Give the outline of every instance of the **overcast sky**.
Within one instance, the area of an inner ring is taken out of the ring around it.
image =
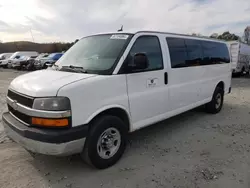
[[[0,41],[32,40],[31,31],[36,42],[71,41],[90,34],[108,31],[116,31],[123,23],[124,27],[124,31],[143,30],[157,30],[181,33],[200,33],[205,35],[209,35],[215,32],[220,33],[227,30],[241,35],[245,27],[250,24],[250,0],[0,0]]]

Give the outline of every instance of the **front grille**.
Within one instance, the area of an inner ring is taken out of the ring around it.
[[[31,123],[31,117],[24,114],[20,112],[15,110],[9,105],[8,106],[9,113],[10,111],[15,117],[24,122],[30,125]]]
[[[8,92],[7,96],[11,99],[17,101],[18,103],[28,107],[32,108],[34,99],[32,97],[28,97],[14,92],[10,90],[8,90]]]

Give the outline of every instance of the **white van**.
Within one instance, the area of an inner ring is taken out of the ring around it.
[[[250,70],[250,45],[236,41],[231,41],[229,42],[228,42],[230,50],[231,55],[232,69],[232,73],[235,75],[243,75],[244,73],[249,74]]]
[[[80,153],[87,162],[98,168],[106,168],[116,163],[122,155],[126,146],[127,134],[134,131],[205,104],[208,113],[217,113],[222,109],[224,95],[231,92],[231,66],[228,48],[224,42],[184,35],[157,32],[141,31],[134,33],[121,33],[103,34],[86,37],[79,41],[62,56],[51,69],[33,72],[18,77],[11,82],[7,96],[8,112],[4,113],[2,118],[7,134],[14,140],[30,151],[50,155],[68,155]]]
[[[19,58],[23,56],[32,57],[36,57],[40,54],[38,52],[32,51],[19,51],[14,53],[9,57],[10,58],[2,62],[2,66],[6,67],[10,67],[8,68],[12,67],[12,64],[15,64],[17,61],[19,64]]]

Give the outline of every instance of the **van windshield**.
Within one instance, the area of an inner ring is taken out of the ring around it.
[[[127,34],[106,34],[104,35],[99,35],[87,37],[80,40],[74,45],[59,59],[55,65],[62,69],[62,67],[80,67],[86,71],[86,73],[101,74],[111,74],[111,73],[126,47],[130,40],[133,35]]]
[[[9,59],[15,59],[18,53],[17,52],[13,54],[12,54]]]

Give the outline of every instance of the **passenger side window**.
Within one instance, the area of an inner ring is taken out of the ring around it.
[[[171,67],[174,68],[178,68],[185,67],[187,66],[186,62],[187,62],[189,58],[188,57],[187,51],[185,43],[185,40],[180,38],[174,38],[168,37],[167,40],[170,55],[171,63]]]
[[[203,63],[201,64],[206,65],[215,64],[228,63],[230,62],[230,58],[228,50],[226,44],[216,42],[208,41],[202,41],[203,55]]]
[[[163,62],[162,53],[159,40],[158,37],[154,36],[142,36],[138,38],[137,39],[131,49],[129,55],[128,53],[127,61],[126,61],[128,64],[129,65],[133,64],[133,58],[135,54],[140,53],[145,53],[148,59],[149,63],[149,65],[147,69],[145,70],[140,70],[143,71],[150,71],[163,69]],[[140,72],[141,71],[136,71],[136,72]]]
[[[200,66],[202,62],[202,52],[201,41],[197,40],[189,39],[185,39],[186,49],[187,47],[188,60],[186,62],[187,66]]]

